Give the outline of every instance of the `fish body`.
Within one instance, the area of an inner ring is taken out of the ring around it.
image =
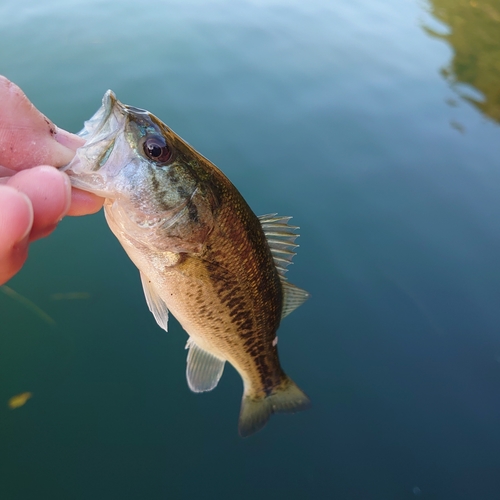
[[[278,358],[276,333],[282,318],[307,299],[308,293],[286,282],[284,275],[294,253],[295,228],[288,225],[289,217],[265,216],[258,218],[234,186],[219,169],[185,142],[155,116],[144,110],[121,104],[109,90],[99,111],[88,121],[80,134],[88,142],[78,150],[74,160],[65,168],[75,187],[90,191],[106,198],[104,209],[108,225],[139,270],[148,306],[160,326],[167,330],[168,310],[174,315],[188,334],[187,381],[192,391],[201,392],[213,389],[220,380],[226,360],[236,369],[242,378],[244,387],[239,426],[240,435],[247,436],[263,427],[272,413],[298,411],[309,407],[309,399],[283,371]]]

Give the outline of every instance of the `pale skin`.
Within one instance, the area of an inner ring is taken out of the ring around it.
[[[79,216],[98,212],[104,200],[92,194],[71,187],[68,176],[56,169],[67,164],[74,156],[76,149],[85,142],[77,136],[57,127],[34,107],[19,87],[0,75],[0,285],[12,278],[22,267],[27,257],[30,243],[51,233],[65,215]]]

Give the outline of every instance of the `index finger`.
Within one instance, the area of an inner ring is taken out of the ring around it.
[[[0,166],[17,171],[43,164],[61,167],[69,163],[74,156],[76,149],[83,144],[84,140],[75,135],[58,128],[33,105],[19,87],[0,74]]]

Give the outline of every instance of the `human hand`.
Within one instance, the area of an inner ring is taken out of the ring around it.
[[[0,75],[0,285],[4,283],[20,270],[27,257],[29,243],[50,234],[65,215],[83,215],[97,212],[102,207],[103,199],[92,194],[71,187],[68,176],[54,168],[63,166],[71,161],[76,151],[84,142],[80,137],[58,128],[36,109],[18,87]]]

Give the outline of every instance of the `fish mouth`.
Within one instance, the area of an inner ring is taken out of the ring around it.
[[[78,148],[72,161],[60,170],[67,172],[73,186],[83,190],[88,191],[103,197],[110,197],[109,179],[118,174],[120,166],[107,166],[103,168],[114,149],[119,149],[116,143],[124,141],[123,132],[128,121],[129,111],[127,106],[119,101],[113,91],[107,90],[103,97],[101,106],[89,120],[85,121],[84,127],[77,135],[81,137],[86,141],[84,145]]]
[[[117,99],[115,93],[111,90],[107,90],[102,99],[102,104],[98,111],[88,120],[84,123],[84,127],[77,135],[85,139],[94,140],[104,134],[108,135],[108,130],[119,117],[127,118],[130,114],[151,116],[149,112],[143,109],[124,104]]]
[[[101,106],[95,114],[88,120],[84,122],[84,127],[77,135],[89,141],[94,136],[98,135],[108,120],[115,107],[123,108],[123,105],[118,100],[112,90],[107,90],[103,97]]]
[[[116,97],[115,93],[111,90],[107,90],[103,97],[101,106],[93,116],[88,120],[84,122],[84,128],[77,134],[87,141],[83,147],[108,142],[115,137],[118,133],[124,129],[129,115],[129,107],[121,103]]]

